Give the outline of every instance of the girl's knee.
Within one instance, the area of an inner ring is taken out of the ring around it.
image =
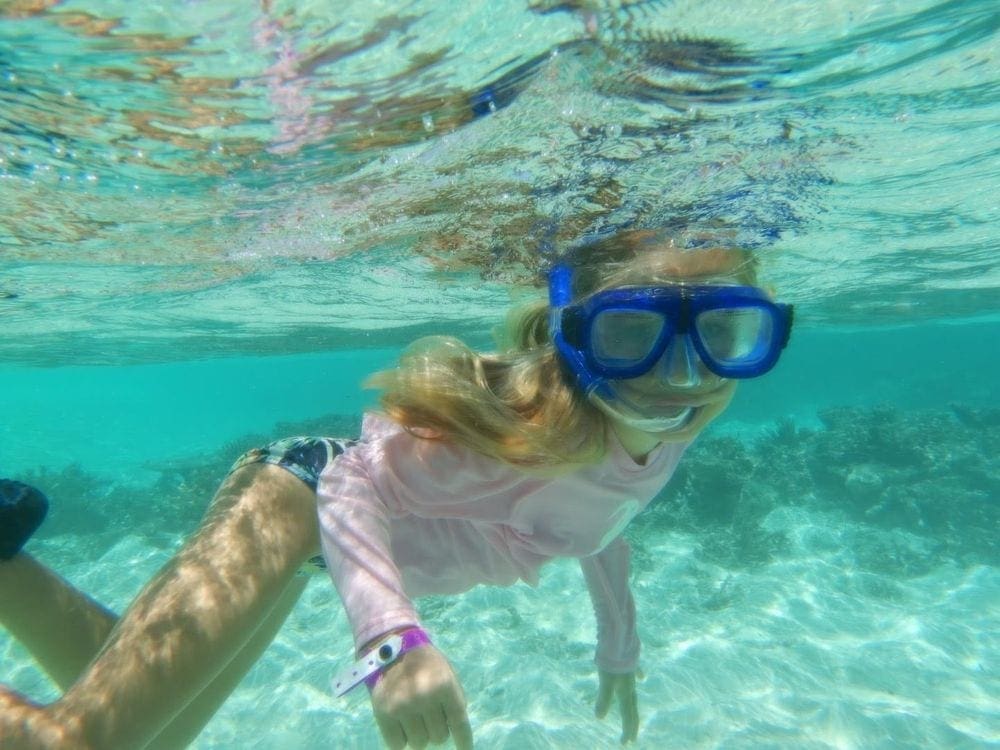
[[[301,480],[281,467],[264,463],[249,465],[236,470],[227,478],[212,504],[206,521],[210,523],[217,519],[233,519],[243,531],[257,536],[261,543],[268,542],[285,548],[290,557],[306,559],[319,550],[318,522],[315,493]]]

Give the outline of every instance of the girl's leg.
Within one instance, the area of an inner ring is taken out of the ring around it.
[[[295,576],[281,595],[271,612],[250,639],[217,676],[146,746],[146,750],[177,750],[187,747],[198,735],[273,640],[303,591],[309,579],[303,576]]]
[[[21,554],[9,561],[0,562],[0,622],[31,654],[42,669],[64,690],[74,683],[103,645],[118,619],[116,615],[74,587],[48,568],[26,554]],[[297,575],[290,582],[265,620],[246,644],[226,666],[157,736],[147,747],[151,750],[168,750],[185,747],[192,742],[272,641],[310,579]]]
[[[113,630],[104,649],[61,700],[45,708],[36,707],[9,693],[0,693],[0,737],[6,737],[4,746],[45,747],[47,743],[65,747],[123,748],[142,747],[153,740],[186,707],[216,679],[232,664],[241,677],[247,666],[233,661],[246,646],[256,653],[263,649],[253,638],[259,631],[261,640],[277,627],[269,618],[283,619],[291,605],[277,609],[299,565],[319,548],[314,494],[303,482],[284,470],[270,465],[254,464],[233,472],[220,489],[199,531],[146,587]]]
[[[0,563],[0,625],[27,649],[41,668],[65,691],[72,685],[104,644],[118,619],[116,615],[77,589],[29,555],[22,553]]]

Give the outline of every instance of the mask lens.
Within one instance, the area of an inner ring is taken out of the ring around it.
[[[708,356],[713,360],[723,365],[751,365],[765,357],[770,350],[774,336],[774,323],[771,315],[765,309],[757,307],[738,307],[704,311],[698,315],[695,323],[696,329]]]
[[[591,331],[591,346],[593,356],[600,365],[611,368],[625,368],[637,365],[650,355],[661,337],[666,321],[660,312],[641,310],[604,310],[597,314],[593,321]]]

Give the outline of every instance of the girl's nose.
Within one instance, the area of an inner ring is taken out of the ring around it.
[[[689,337],[685,335],[674,335],[673,340],[662,358],[659,367],[661,376],[670,386],[679,387],[694,387],[701,384],[701,378],[699,372],[699,358]]]

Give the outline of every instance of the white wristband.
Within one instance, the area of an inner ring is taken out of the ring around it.
[[[374,674],[397,658],[402,650],[403,642],[402,635],[397,634],[388,638],[366,654],[351,666],[346,668],[334,676],[331,682],[332,691],[336,697],[342,696],[360,684],[368,677]]]

